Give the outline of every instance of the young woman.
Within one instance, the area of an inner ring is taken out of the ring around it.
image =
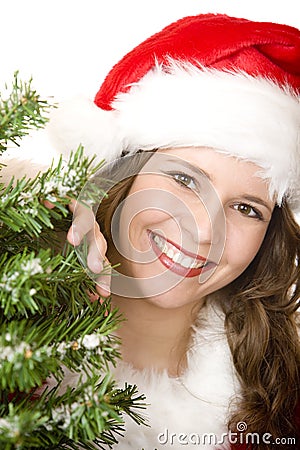
[[[297,448],[296,436],[300,429],[297,405],[300,400],[300,350],[297,326],[297,309],[299,298],[299,227],[294,218],[299,206],[300,147],[299,143],[300,31],[288,26],[209,14],[184,18],[151,37],[126,55],[109,73],[90,108],[95,115],[94,120],[86,116],[86,108],[81,109],[73,143],[83,142],[89,151],[116,163],[110,167],[110,174],[116,174],[107,199],[102,199],[97,215],[100,230],[95,226],[88,262],[89,267],[99,274],[104,256],[110,264],[120,263],[110,288],[105,277],[99,279],[99,294],[112,296],[112,305],[118,307],[126,319],[118,331],[122,341],[122,360],[116,370],[117,380],[134,383],[147,395],[149,429],[127,422],[125,438],[120,440],[119,449],[210,448]],[[77,246],[93,226],[80,214],[75,214],[74,223],[68,235],[69,241]],[[86,139],[76,133],[88,121],[89,130],[95,128],[97,139],[89,134]],[[56,123],[62,130],[65,113],[57,111]]]

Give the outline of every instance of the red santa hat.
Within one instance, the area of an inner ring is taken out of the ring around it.
[[[69,150],[82,143],[88,152],[110,161],[120,156],[123,152],[134,153],[138,150],[183,146],[211,147],[223,153],[254,162],[262,168],[261,175],[270,181],[270,194],[275,195],[279,205],[285,197],[295,212],[300,208],[300,101],[300,31],[290,26],[264,22],[258,22],[216,14],[206,14],[184,18],[168,26],[139,45],[126,55],[111,70],[97,93],[94,101],[71,102],[56,112],[51,125],[62,148]],[[66,116],[66,108],[70,114]]]

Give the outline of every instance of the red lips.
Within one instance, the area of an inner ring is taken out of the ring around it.
[[[162,264],[168,269],[180,276],[187,278],[198,276],[203,273],[213,268],[217,265],[211,261],[207,261],[206,258],[188,251],[184,249],[177,244],[168,239],[167,239],[160,235],[149,230],[149,239],[152,247],[155,253]],[[175,262],[162,251],[154,240],[155,236],[157,236],[162,240],[167,242],[177,249],[186,256],[195,260],[200,263],[201,262],[205,263],[205,267],[193,268],[187,268],[176,262]]]

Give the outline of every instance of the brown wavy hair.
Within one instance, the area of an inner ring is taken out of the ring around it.
[[[234,412],[228,424],[229,430],[236,431],[238,422],[245,422],[247,426],[247,433],[271,433],[273,442],[277,438],[295,438],[299,430],[300,424],[296,425],[295,411],[300,399],[300,345],[297,322],[300,291],[299,283],[300,261],[300,235],[299,226],[295,221],[288,205],[284,203],[281,207],[275,206],[265,238],[257,255],[241,276],[217,293],[215,301],[219,302],[225,314],[225,327],[235,369],[241,385],[241,393],[235,404]],[[97,220],[108,243],[108,256],[112,263],[117,263],[110,227],[113,214],[120,202],[126,198],[135,177],[125,178],[110,190],[108,197],[103,199],[97,214]],[[251,445],[251,449],[297,449],[296,444],[288,445],[285,440],[285,444],[267,444],[261,443]],[[135,165],[142,167],[148,157],[144,151]],[[124,170],[123,162],[116,170]]]
[[[275,206],[264,241],[256,257],[241,276],[224,289],[227,301],[221,303],[226,315],[225,325],[234,365],[241,382],[242,392],[237,411],[231,419],[230,426],[233,430],[238,422],[243,421],[247,423],[247,432],[270,433],[273,439],[296,436],[299,432],[300,424],[296,424],[295,412],[300,399],[300,364],[299,317],[298,313],[300,292],[299,280],[300,268],[300,230],[286,202],[281,207]],[[275,449],[297,448],[295,444],[286,445],[274,444]],[[256,448],[269,449],[274,446],[261,444]]]

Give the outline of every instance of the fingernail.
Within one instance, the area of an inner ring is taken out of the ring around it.
[[[94,273],[100,273],[103,269],[103,263],[101,261],[97,260],[95,260],[94,262],[93,260],[92,267],[93,265],[92,269]]]
[[[110,286],[108,284],[101,282],[97,282],[98,286],[102,288],[104,290],[109,294],[111,293]]]
[[[111,293],[111,291],[109,287],[107,286],[102,286],[102,288],[107,294],[108,297]]]
[[[72,233],[72,238],[73,244],[74,246],[78,246],[79,245],[81,240],[80,237],[79,233],[73,230]]]

